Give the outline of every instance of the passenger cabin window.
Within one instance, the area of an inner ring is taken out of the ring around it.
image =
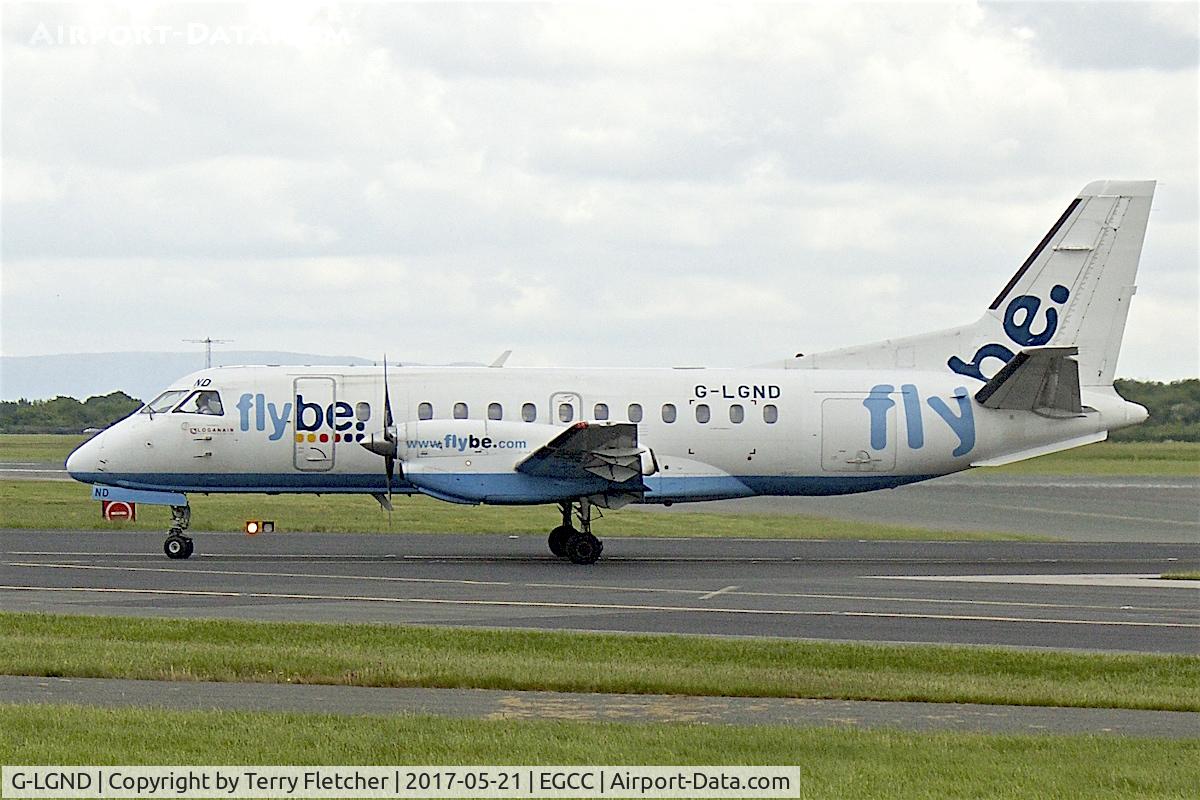
[[[574,409],[572,404],[568,403],[561,403],[559,406],[558,413],[560,421],[564,423],[568,423],[572,421],[574,416]]]
[[[453,408],[453,417],[456,419],[468,419],[468,405],[463,402],[456,402]]]
[[[697,423],[705,424],[709,422],[711,417],[710,407],[706,404],[700,404],[695,407],[695,415]]]
[[[745,416],[744,407],[739,404],[732,404],[729,409],[729,417],[731,423],[739,424],[743,422]]]
[[[641,404],[634,403],[629,405],[627,410],[629,422],[640,423],[643,418],[643,410]]]
[[[433,408],[431,403],[427,402],[421,402],[418,407],[418,420],[429,420],[433,419]]]
[[[522,407],[522,420],[531,423],[536,421],[537,417],[537,412],[536,405],[532,403],[525,403]]]
[[[370,419],[371,412],[369,403],[364,401],[362,402],[358,402],[355,407],[355,418],[359,421],[364,422]]]
[[[209,390],[200,390],[193,393],[175,409],[176,413],[192,413],[219,416],[223,415],[223,408],[218,392]]]
[[[763,406],[763,418],[765,423],[772,424],[777,423],[778,417],[778,411],[777,406],[771,404]]]
[[[503,409],[501,404],[493,402],[488,405],[488,420],[501,420],[503,417]]]
[[[183,396],[187,394],[187,390],[170,390],[163,393],[150,402],[142,409],[142,413],[162,413],[170,410]]]
[[[609,410],[607,404],[603,403],[596,403],[594,409],[594,419],[598,421],[605,421],[609,419]]]
[[[663,405],[661,414],[663,422],[668,423],[673,423],[676,419],[676,405],[668,403]]]

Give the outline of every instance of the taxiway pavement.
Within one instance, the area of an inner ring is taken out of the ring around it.
[[[251,710],[363,715],[400,713],[488,719],[556,719],[581,721],[885,728],[920,731],[962,731],[1033,734],[1071,734],[1076,733],[1185,738],[1200,736],[1200,713],[1121,709],[796,699],[792,698],[702,697],[462,689],[396,688],[221,682],[181,682],[113,679],[0,676],[0,698],[12,703],[75,704],[108,707],[138,706],[185,710]]]
[[[1200,547],[1195,544],[744,540],[740,539],[608,539],[601,562],[584,568],[551,557],[542,536],[339,534],[196,534],[196,555],[185,561],[169,561],[161,552],[162,533],[0,530],[0,609],[14,611],[339,622],[368,622],[892,642],[943,643],[1200,654],[1200,583],[1157,580],[1162,572],[1200,568]]]

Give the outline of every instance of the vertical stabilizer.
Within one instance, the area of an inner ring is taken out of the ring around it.
[[[988,312],[1001,326],[1008,340],[1022,347],[1048,345],[1079,347],[1080,382],[1086,386],[1111,385],[1129,308],[1155,186],[1153,181],[1099,181],[1088,184],[991,304]]]

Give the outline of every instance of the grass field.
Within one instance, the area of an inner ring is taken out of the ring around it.
[[[366,717],[248,712],[183,712],[145,709],[99,709],[70,706],[0,706],[0,764],[428,764],[432,765],[537,764],[790,764],[802,767],[801,797],[897,798],[1191,798],[1200,784],[1200,740],[1166,740],[1095,736],[1030,736],[936,733],[926,734],[845,729],[560,722],[556,721],[464,720],[411,716]]]
[[[90,437],[83,435],[25,434],[0,434],[0,462],[56,463],[61,465],[72,450]]]
[[[1005,466],[987,470],[996,474],[1057,475],[1098,475],[1153,476],[1200,476],[1200,443],[1160,442],[1140,442],[1124,443],[1102,442]]]
[[[1165,573],[1160,576],[1162,579],[1175,580],[1179,580],[1200,581],[1200,571],[1181,571],[1179,572],[1173,572]]]
[[[449,629],[393,626],[0,614],[0,673],[41,676],[234,681],[729,696],[757,696],[1129,708],[1200,711],[1200,656],[1087,654],[966,647],[876,645],[753,639],[723,639],[662,635],[627,635]]]
[[[544,534],[560,520],[557,506],[510,507],[496,506],[468,506],[446,503],[422,496],[397,496],[391,520],[373,499],[360,495],[190,495],[193,531],[240,531],[246,518],[275,520],[277,531],[351,532]],[[715,514],[673,510],[663,513],[649,513],[636,509],[604,512],[604,517],[594,520],[594,531],[601,536],[669,536],[826,539],[965,540],[1003,540],[1046,541],[1048,537],[1006,533],[936,531],[910,527],[805,516]],[[89,487],[72,482],[50,481],[0,481],[0,528],[128,530],[166,530],[171,516],[167,507],[140,505],[136,523],[111,522],[100,519],[99,504],[91,501]]]

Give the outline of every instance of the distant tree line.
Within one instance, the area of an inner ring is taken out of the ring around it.
[[[1179,380],[1168,383],[1117,379],[1114,384],[1119,393],[1127,400],[1141,404],[1148,409],[1150,415],[1147,421],[1140,425],[1118,431],[1110,435],[1112,441],[1167,441],[1200,442],[1200,379]]]
[[[120,391],[102,396],[93,396],[82,402],[70,397],[60,396],[50,400],[24,400],[0,402],[0,433],[79,433],[88,428],[104,428],[141,408],[142,402]],[[1168,383],[1118,379],[1114,384],[1122,396],[1147,408],[1150,413],[1149,419],[1141,425],[1115,432],[1111,437],[1113,441],[1177,441],[1200,442],[1200,379],[1179,380]]]
[[[141,401],[119,391],[102,396],[93,396],[82,402],[72,397],[60,396],[50,400],[34,400],[0,401],[0,433],[44,433],[77,434],[88,428],[104,428],[135,412],[143,405]]]

